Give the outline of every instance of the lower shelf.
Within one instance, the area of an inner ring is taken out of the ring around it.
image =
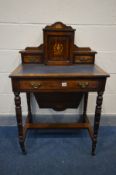
[[[37,123],[29,122],[28,116],[25,123],[25,124],[23,128],[23,135],[24,139],[26,137],[26,133],[28,129],[87,129],[92,140],[93,140],[93,129],[91,125],[87,116],[85,116],[85,120],[83,122],[81,121],[82,122],[72,123]]]

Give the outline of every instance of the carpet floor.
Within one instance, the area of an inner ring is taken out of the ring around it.
[[[17,134],[17,130],[16,126],[1,126],[0,129],[0,175],[86,175],[116,175],[116,126],[101,126],[100,128],[97,147],[96,152],[96,156],[91,156],[91,141],[86,130],[77,130],[71,131],[67,130],[67,132],[62,130],[53,132],[52,130],[47,131],[33,130],[29,131],[26,141],[27,154],[22,156],[18,143]]]

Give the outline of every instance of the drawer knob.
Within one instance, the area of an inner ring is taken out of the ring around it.
[[[38,89],[41,85],[40,83],[33,83],[35,82],[31,83],[31,85],[34,89]]]
[[[86,88],[89,84],[88,82],[78,82],[78,84],[82,89]]]

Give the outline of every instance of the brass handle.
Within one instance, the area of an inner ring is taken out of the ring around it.
[[[78,84],[82,89],[86,88],[89,84],[88,82],[78,82]]]
[[[38,83],[32,82],[31,85],[34,89],[38,89],[41,85],[42,84]]]

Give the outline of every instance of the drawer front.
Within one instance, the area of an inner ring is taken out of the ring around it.
[[[97,90],[99,85],[99,81],[97,80],[20,80],[19,82],[19,86],[17,86],[21,89],[19,90],[27,90],[38,91],[55,90],[59,90],[64,91],[64,90],[68,91],[72,90],[74,91],[83,90],[81,91],[90,90]]]
[[[87,63],[86,64],[88,63],[91,64],[89,63],[93,64],[94,62],[94,56],[88,55],[75,55],[74,59],[75,63],[83,64]]]
[[[42,55],[37,54],[39,55],[35,54],[30,55],[32,54],[23,54],[22,57],[22,62],[26,64],[30,64],[31,63],[32,64],[37,63],[41,63],[42,61]]]

